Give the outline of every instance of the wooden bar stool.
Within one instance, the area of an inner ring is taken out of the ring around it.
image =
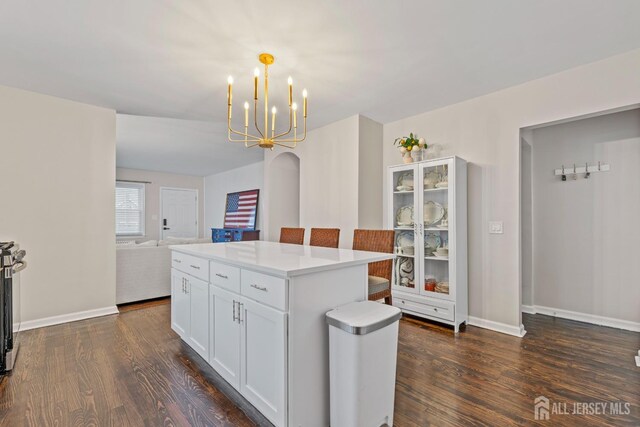
[[[285,243],[302,245],[304,241],[305,228],[292,228],[282,227],[281,230],[279,243]]]
[[[391,284],[392,270],[393,260],[386,260],[372,263],[368,265],[368,299],[374,301],[384,298],[386,304],[392,305]],[[353,246],[353,250],[371,251],[376,252],[393,253],[394,245],[394,230],[364,230],[354,229]]]
[[[315,246],[333,248],[338,248],[339,244],[340,229],[336,228],[311,228],[310,245]]]

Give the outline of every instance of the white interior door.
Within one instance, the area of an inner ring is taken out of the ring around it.
[[[197,190],[185,189],[175,189],[161,188],[161,235],[163,240],[169,237],[182,237],[187,238],[194,237],[198,237],[198,220],[197,215],[198,209]]]

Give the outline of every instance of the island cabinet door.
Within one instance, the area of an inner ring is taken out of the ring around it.
[[[210,307],[211,311],[210,322],[210,352],[209,363],[222,377],[236,389],[240,391],[240,343],[239,304],[240,297],[215,285],[210,285]]]
[[[285,426],[286,409],[286,314],[246,298],[242,297],[240,303],[241,347],[241,393],[249,401],[276,426]]]
[[[171,301],[171,327],[182,339],[187,340],[188,335],[190,315],[189,296],[186,290],[186,275],[178,270],[171,268],[171,284],[172,288]]]
[[[209,360],[209,284],[204,281],[187,275],[187,291],[189,299],[190,326],[188,334],[188,342],[194,350],[200,354],[205,360]]]

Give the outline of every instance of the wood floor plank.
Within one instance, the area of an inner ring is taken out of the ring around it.
[[[456,336],[450,328],[409,317],[403,318],[400,325],[395,410],[395,426],[510,426],[531,425],[578,426],[640,425],[640,371],[633,362],[633,356],[640,346],[640,334],[537,315],[524,315],[524,321],[528,334],[522,339],[470,326]],[[27,331],[21,334],[21,347],[16,369],[0,381],[0,426],[251,426],[257,425],[210,381],[215,373],[170,330],[170,301],[163,299],[148,303],[128,305],[117,315]],[[560,402],[622,401],[631,403],[631,414],[553,415],[552,423],[534,421],[533,401],[539,394]]]

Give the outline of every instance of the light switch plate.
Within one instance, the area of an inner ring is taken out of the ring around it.
[[[492,234],[503,234],[503,222],[501,221],[490,221],[489,224],[489,233]]]

